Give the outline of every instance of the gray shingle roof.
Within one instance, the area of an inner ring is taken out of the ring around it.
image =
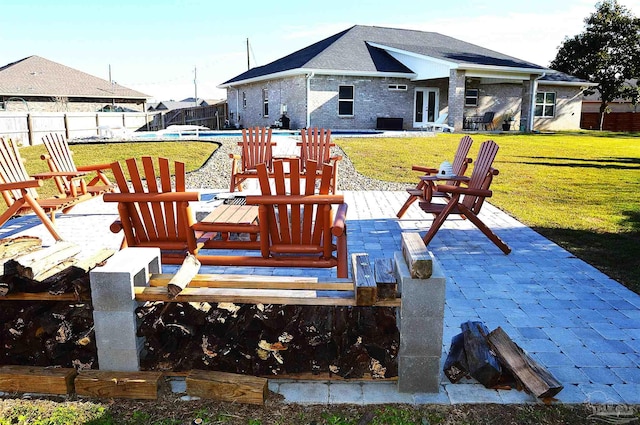
[[[412,30],[357,25],[266,65],[251,69],[227,81],[222,85],[297,69],[330,70],[341,70],[367,73],[376,72],[412,73],[413,72],[382,49],[375,46],[380,45],[445,61],[464,66],[480,65],[537,70],[545,69],[544,67],[438,33]]]
[[[11,96],[54,96],[100,98],[129,98],[145,100],[150,96],[91,75],[52,61],[34,55],[4,66],[0,68],[0,95]]]

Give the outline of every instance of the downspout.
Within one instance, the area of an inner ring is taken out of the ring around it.
[[[310,87],[310,81],[313,77],[315,72],[311,72],[306,75],[306,124],[305,128],[310,128],[311,126],[310,119],[311,121],[310,99],[311,90]]]
[[[533,82],[530,109],[529,116],[530,117],[529,122],[529,127],[528,131],[533,133],[534,129],[535,109],[535,103],[537,92],[538,84],[538,80],[539,80],[546,76],[546,72],[543,72],[543,74],[535,78]]]

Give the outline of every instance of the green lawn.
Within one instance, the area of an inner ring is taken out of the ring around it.
[[[491,138],[501,146],[493,165],[500,170],[491,187],[494,192],[490,202],[640,294],[640,136],[617,133],[581,132],[582,133],[472,135],[474,142],[469,155],[474,159],[482,141]],[[383,180],[407,182],[411,185],[417,182],[418,174],[411,171],[411,164],[419,164],[437,166],[444,160],[452,161],[461,134],[439,134],[435,137],[407,138],[344,138],[335,140],[353,162],[357,170],[370,177]]]

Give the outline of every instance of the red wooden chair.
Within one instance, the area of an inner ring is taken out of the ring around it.
[[[495,141],[484,141],[481,146],[470,177],[467,187],[458,186],[449,184],[436,184],[437,180],[427,177],[423,177],[424,181],[428,182],[429,189],[425,190],[426,198],[419,205],[424,211],[436,215],[433,222],[423,239],[426,245],[429,244],[450,214],[459,214],[470,220],[475,225],[497,246],[507,255],[512,250],[494,233],[482,222],[478,216],[485,199],[492,196],[492,191],[489,189],[494,176],[498,174],[498,170],[491,167],[499,148]],[[428,194],[435,191],[449,194],[450,198],[446,204],[432,201]]]
[[[59,211],[66,213],[79,202],[89,198],[85,196],[65,197],[61,198],[55,197],[43,199],[38,196],[36,188],[42,186],[44,179],[53,177],[46,173],[29,176],[24,166],[24,162],[19,153],[18,147],[9,140],[0,138],[0,192],[7,205],[7,209],[0,215],[0,226],[4,225],[11,217],[24,215],[34,212],[42,222],[47,229],[56,240],[62,240],[55,227],[55,213]]]
[[[73,153],[70,149],[67,140],[61,135],[52,133],[43,137],[43,142],[49,153],[41,155],[41,159],[46,161],[51,172],[54,173],[67,173],[67,175],[57,175],[53,177],[59,192],[68,196],[76,196],[84,194],[89,194],[93,197],[107,192],[111,192],[115,189],[115,185],[110,182],[104,172],[110,169],[110,164],[101,164],[81,166],[76,166],[73,157]],[[85,180],[86,175],[91,172],[97,173],[87,184]]]
[[[242,192],[242,183],[248,178],[257,178],[257,173],[256,168],[258,164],[264,163],[269,171],[271,170],[273,157],[272,150],[274,144],[271,140],[272,128],[262,128],[256,127],[242,130],[243,140],[237,144],[241,147],[241,155],[229,154],[232,162],[230,192],[234,192],[236,188]]]
[[[289,267],[337,267],[337,277],[346,278],[348,274],[346,219],[347,206],[342,195],[329,194],[333,175],[332,165],[326,164],[319,164],[308,159],[306,171],[302,172],[300,161],[289,161],[290,173],[289,180],[282,160],[275,160],[274,165],[274,173],[275,193],[272,192],[266,163],[257,166],[262,195],[247,196],[247,204],[259,205],[259,217],[261,253],[265,265],[271,265]],[[316,179],[308,176],[319,176],[319,187],[316,192]],[[301,175],[306,174],[306,178],[296,178]],[[337,206],[335,213],[331,206]],[[301,181],[305,182],[301,188]]]
[[[297,142],[301,150],[300,159],[301,157],[301,165],[303,172],[307,167],[307,161],[314,161],[325,164],[330,164],[334,166],[334,175],[331,184],[330,192],[335,193],[337,186],[337,176],[338,172],[337,161],[341,160],[343,156],[337,155],[331,156],[331,147],[336,146],[331,141],[331,132],[329,129],[310,128],[301,130],[301,142]]]
[[[472,159],[467,157],[468,153],[473,142],[472,138],[468,136],[461,137],[452,165],[453,173],[458,176],[463,176],[465,173],[468,166],[472,161]],[[408,188],[409,197],[397,214],[397,217],[400,218],[404,215],[410,206],[418,199],[422,199],[426,183],[422,178],[414,188]],[[412,170],[424,173],[424,176],[432,176],[438,174],[438,169],[416,165],[412,165]],[[459,182],[449,181],[448,184],[459,185]],[[432,194],[432,196],[442,196],[447,194]]]
[[[150,157],[142,157],[140,161],[132,158],[125,161],[126,167],[115,161],[111,165],[120,193],[105,193],[102,198],[106,202],[118,202],[118,211],[120,220],[113,223],[110,228],[112,232],[117,233],[122,230],[124,234],[123,247],[157,247],[161,249],[162,263],[181,264],[188,253],[197,254],[209,235],[198,235],[190,228],[195,221],[188,202],[200,200],[199,192],[187,192],[185,182],[185,165],[181,162],[175,162],[172,169],[169,159],[159,158],[155,161]],[[129,186],[125,173],[125,169],[132,183]]]

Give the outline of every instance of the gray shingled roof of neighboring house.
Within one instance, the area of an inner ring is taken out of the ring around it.
[[[413,74],[411,70],[378,46],[382,46],[454,63],[461,67],[488,66],[516,68],[520,71],[530,69],[539,73],[550,70],[544,67],[438,33],[421,31],[357,25],[263,66],[253,68],[227,81],[223,85],[298,69],[351,71],[364,73],[385,72]],[[583,81],[567,75],[554,72],[553,81],[575,82]]]
[[[0,95],[9,96],[53,96],[99,98],[124,98],[145,100],[151,96],[119,85],[52,61],[34,55],[9,64],[0,68]]]

